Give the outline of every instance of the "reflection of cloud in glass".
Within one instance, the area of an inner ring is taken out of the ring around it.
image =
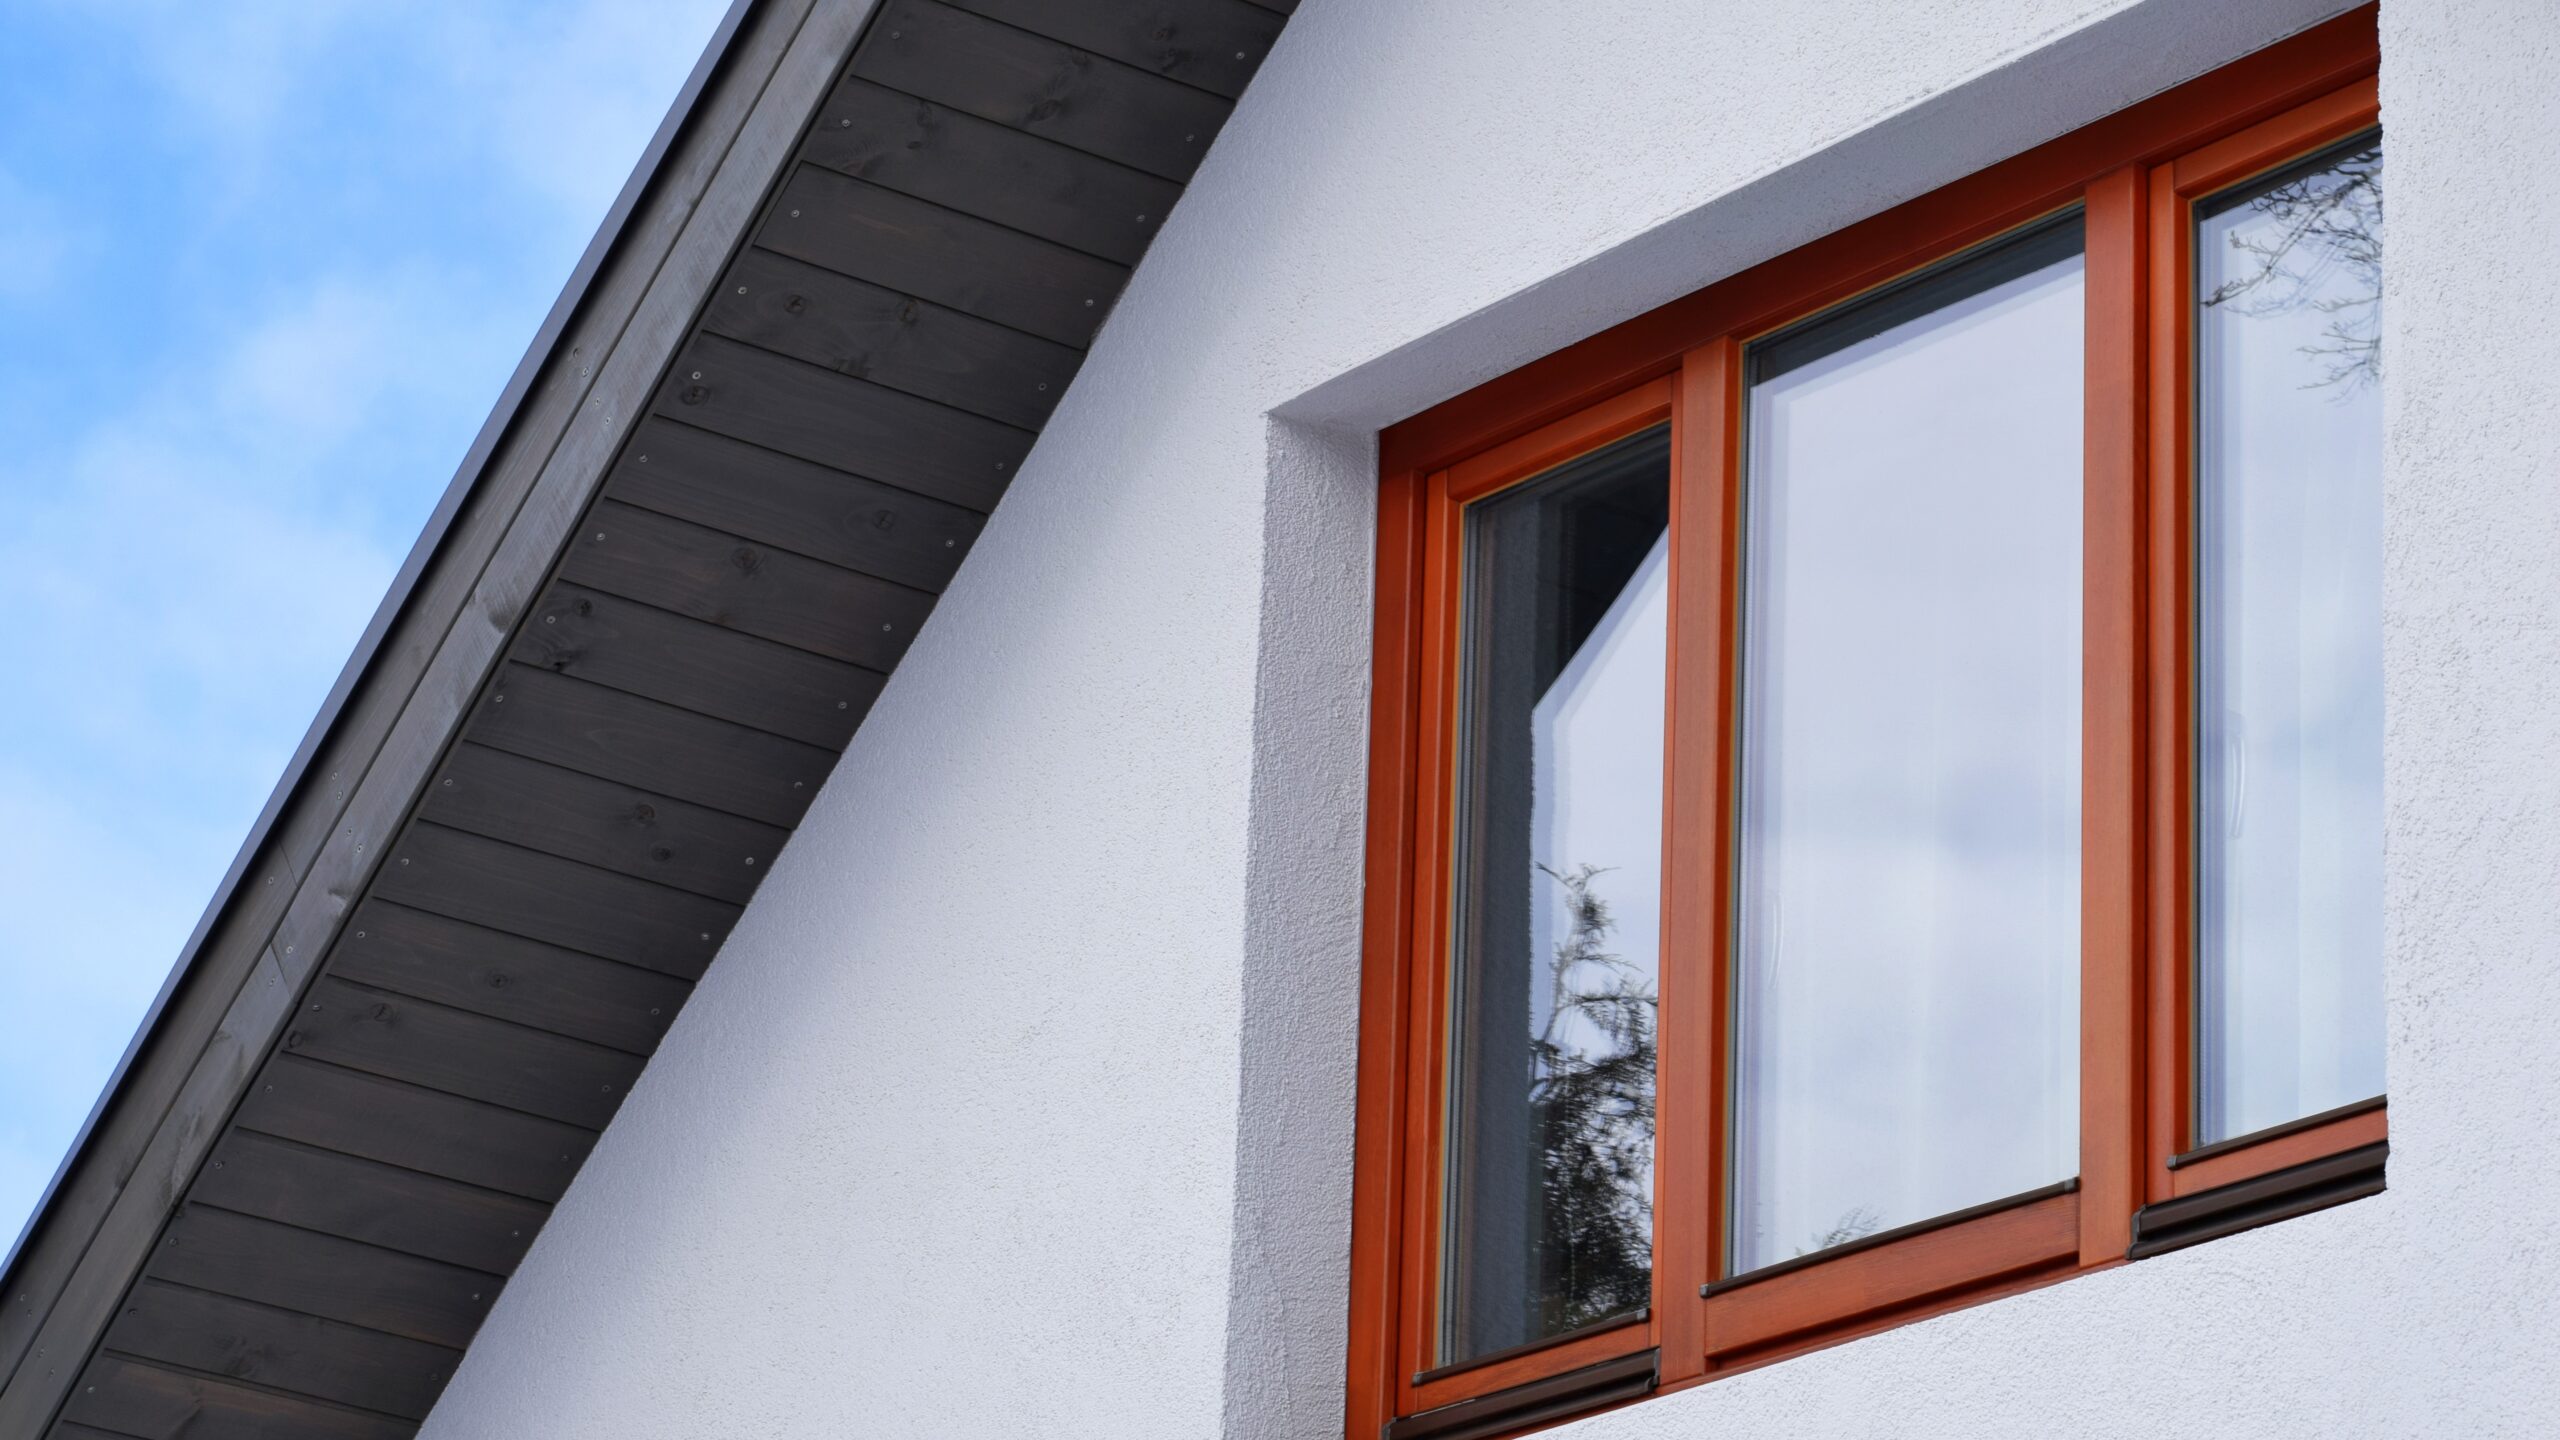
[[[1560,874],[1593,866],[1590,889],[1606,902],[1616,921],[1611,948],[1636,974],[1657,977],[1662,754],[1667,642],[1667,535],[1656,541],[1632,579],[1532,710],[1536,757],[1532,828],[1534,862]],[[1571,939],[1574,922],[1564,886],[1539,883],[1531,906],[1538,954],[1552,956]],[[1533,1001],[1532,1028],[1546,1029],[1551,1004],[1543,991]],[[1569,1045],[1607,1044],[1606,1038],[1565,1029],[1558,1038]]]
[[[2059,1180],[2076,1172],[2082,347],[2082,266],[2076,252],[1967,296],[1963,273],[1940,281],[1939,307],[1753,385],[1750,415],[1742,880],[1738,940],[1733,1268],[1739,1270]]]

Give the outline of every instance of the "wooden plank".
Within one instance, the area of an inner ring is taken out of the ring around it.
[[[794,824],[833,765],[834,752],[543,670],[512,664],[494,685],[469,736],[473,741],[611,780],[644,783],[656,792],[784,827]]]
[[[655,417],[645,424],[606,489],[607,497],[735,536],[937,594],[945,586],[984,525],[978,513]]]
[[[238,1127],[548,1202],[558,1200],[594,1143],[595,1134],[573,1126],[287,1055],[271,1059],[239,1111]]]
[[[113,1355],[101,1356],[89,1365],[63,1410],[67,1422],[138,1440],[402,1440],[417,1433],[417,1424],[391,1416],[369,1413]]]
[[[764,248],[1079,349],[1088,346],[1127,279],[1126,266],[816,166],[804,164],[786,182],[772,221],[756,237]]]
[[[465,1345],[499,1292],[502,1277],[191,1203],[173,1220],[146,1272],[151,1278],[221,1293],[457,1349]]]
[[[1061,144],[850,76],[821,112],[800,157],[805,161],[1132,267],[1182,192],[1182,185]]]
[[[549,1213],[549,1206],[533,1200],[236,1128],[227,1132],[190,1195],[191,1201],[491,1273],[512,1273]]]
[[[459,746],[420,811],[423,818],[442,825],[742,905],[789,833],[781,828],[480,746]]]
[[[563,580],[882,672],[892,669],[930,613],[933,595],[609,500],[599,504],[560,572]]]
[[[291,1053],[593,1129],[603,1129],[636,1079],[645,1060],[641,1057],[388,992],[374,991],[324,974],[307,993],[283,1044]]]
[[[205,1291],[148,1282],[136,1287],[103,1344],[109,1351],[421,1421],[462,1355],[459,1351]]]
[[[1242,0],[1083,0],[1071,5],[1054,0],[948,0],[957,7],[1234,99],[1240,95],[1286,23],[1281,15]]]
[[[329,972],[364,984],[548,1030],[643,1055],[651,1053],[691,991],[687,980],[380,901],[362,904],[329,960]]]
[[[397,842],[373,893],[395,903],[696,980],[740,912],[736,906],[420,821]]]
[[[1244,0],[1244,2],[1286,17],[1294,14],[1299,0]]]
[[[516,661],[841,752],[886,681],[885,674],[582,587],[561,583],[546,594],[511,653]]]
[[[770,251],[750,248],[724,278],[706,310],[704,330],[1026,429],[1042,426],[1084,358],[1080,349]]]
[[[931,0],[887,0],[854,60],[854,72],[873,81],[1181,182],[1189,179],[1232,107],[1230,100]]]
[[[611,780],[645,783],[658,793],[780,826],[794,825],[833,764],[834,752],[637,696],[525,666],[512,664],[496,683],[470,736],[474,741]]]
[[[654,413],[929,496],[980,509],[991,507],[1031,449],[1034,432],[717,336],[703,335],[692,341],[663,386]]]

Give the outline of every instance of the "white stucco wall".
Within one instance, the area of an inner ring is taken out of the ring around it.
[[[427,1428],[428,1437],[1335,1437],[1339,1424],[1373,430],[1555,347],[2091,119],[2343,8],[2316,0],[1308,0],[1129,292],[1008,500],[727,948],[504,1297]],[[1582,1422],[1574,1437],[2542,1434],[2560,1425],[2560,489],[2560,5],[2551,0],[2389,0],[2383,16],[2392,203],[2387,345],[2391,1191],[2378,1199],[1950,1315]]]

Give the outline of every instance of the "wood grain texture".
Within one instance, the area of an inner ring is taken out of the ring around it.
[[[608,498],[719,532],[936,594],[945,586],[984,525],[980,513],[672,422],[651,419],[605,490]]]
[[[713,431],[972,508],[991,507],[1030,449],[1033,433],[976,414],[716,336],[702,334],[690,345],[661,391],[655,412]]]
[[[855,58],[855,75],[1174,180],[1187,182],[1233,104],[1203,90],[992,20],[927,0],[888,0],[874,25],[874,37]]]
[[[104,1342],[109,1351],[421,1421],[461,1357],[460,1351],[217,1294],[153,1282],[137,1286]]]
[[[353,1409],[115,1355],[103,1355],[90,1364],[62,1410],[67,1427],[94,1427],[91,1431],[138,1440],[402,1440],[416,1433],[417,1425],[397,1417]]]
[[[843,750],[887,679],[884,674],[574,585],[561,584],[545,595],[511,656],[520,662],[833,750]]]
[[[758,244],[769,250],[1081,350],[1089,344],[1127,278],[1126,267],[1013,229],[815,166],[805,166],[787,180],[773,223],[760,234]]]
[[[562,568],[563,580],[884,673],[894,667],[930,612],[933,595],[683,521],[608,501],[598,506]]]
[[[1134,266],[1183,189],[1178,183],[854,77],[841,86],[820,115],[804,155],[813,164],[1119,263]]]
[[[471,738],[480,743],[608,779],[621,781],[779,826],[795,824],[832,764],[833,752],[637,696],[525,666],[510,665],[484,700]]]
[[[775,252],[755,248],[745,253],[713,297],[703,322],[706,332],[756,346],[1025,429],[1043,425],[1083,359],[1080,349]]]
[[[493,1275],[201,1205],[190,1205],[173,1221],[146,1273],[149,1278],[226,1294],[452,1348],[463,1347],[494,1300],[501,1281]]]
[[[698,978],[739,913],[736,906],[420,821],[398,843],[373,893],[396,903],[690,979]]]
[[[550,1206],[530,1199],[236,1128],[226,1133],[190,1197],[199,1203],[491,1273],[511,1273],[548,1215]]]
[[[431,822],[742,905],[790,832],[784,829],[478,745],[458,747],[419,813]]]
[[[285,1054],[270,1060],[241,1106],[237,1127],[546,1202],[557,1201],[595,1142],[589,1130]]]
[[[686,980],[374,899],[360,907],[329,961],[329,973],[367,985],[606,1045],[638,1055],[651,1054],[691,992]]]
[[[307,993],[283,1042],[287,1052],[593,1129],[607,1124],[646,1061],[641,1057],[388,992],[376,991],[325,974]]]
[[[1243,0],[1083,0],[1071,5],[1052,0],[949,0],[956,7],[1233,99],[1240,94],[1282,29],[1284,17]]]

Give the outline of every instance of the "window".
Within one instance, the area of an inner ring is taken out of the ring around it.
[[[2382,1186],[2379,333],[2382,167],[2370,10],[2344,18],[1458,397],[1384,435],[1348,1435],[1503,1436],[1887,1326],[2373,1193]]]

